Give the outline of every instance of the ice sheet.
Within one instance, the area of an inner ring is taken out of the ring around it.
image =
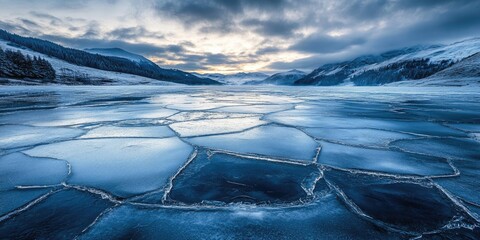
[[[235,106],[225,107],[219,108],[213,111],[223,112],[244,113],[267,113],[276,112],[289,109],[293,107],[292,105],[250,105],[246,106]]]
[[[173,187],[169,193],[168,199],[189,204],[218,201],[224,203],[241,202],[261,204],[282,203],[287,203],[298,202],[313,194],[313,190],[316,182],[321,176],[319,169],[314,166],[302,166],[284,163],[278,163],[254,159],[249,159],[241,158],[225,154],[215,154],[209,157],[206,151],[202,151],[184,171],[173,180]]]
[[[418,175],[422,176],[439,175],[451,175],[455,172],[445,159],[434,157],[414,154],[410,154],[396,151],[381,150],[347,146],[333,143],[321,142],[321,150],[318,161],[320,164],[324,164],[340,168],[380,172],[394,174]]]
[[[166,126],[160,126],[138,127],[128,127],[106,126],[102,126],[91,130],[86,134],[80,137],[83,138],[101,138],[124,137],[134,137],[155,138],[159,138],[172,137],[176,135],[171,129]]]
[[[13,153],[8,155],[0,157],[0,190],[14,189],[17,186],[34,186],[53,185],[62,183],[66,178],[68,174],[69,168],[65,161],[45,158],[34,158],[21,153]]]
[[[113,204],[95,195],[86,192],[82,192],[74,190],[66,190],[54,194],[27,210],[21,214],[6,220],[0,224],[0,238],[9,239],[72,239],[77,235],[81,233],[83,229],[93,222],[97,216],[107,208],[112,206]]]
[[[51,191],[51,189],[47,188],[43,188],[39,189],[20,189],[0,190],[0,217],[1,217],[14,210],[26,205],[27,204],[32,201]],[[1,237],[1,232],[0,235]]]
[[[125,120],[130,119],[155,118],[161,118],[170,116],[176,113],[178,111],[163,108],[156,106],[152,106],[137,104],[113,107],[106,106],[86,107],[55,108],[55,109],[30,111],[16,112],[0,116],[0,123],[7,124],[24,124],[38,126],[65,126],[99,122],[108,122]]]
[[[457,196],[470,202],[472,202],[480,206],[480,183],[479,179],[480,175],[480,162],[477,160],[456,160],[452,163],[459,170],[460,174],[458,177],[452,178],[440,178],[434,180],[447,190]]]
[[[87,239],[216,239],[406,239],[420,236],[399,234],[398,231],[420,232],[433,231],[422,238],[480,238],[478,224],[478,156],[480,108],[480,90],[473,88],[309,87],[219,87],[91,86],[3,86],[0,95],[0,140],[13,145],[0,149],[0,158],[31,151],[34,157],[12,158],[8,167],[0,166],[0,216],[0,239],[37,238],[72,239],[89,225],[94,225],[81,236]],[[186,133],[197,131],[202,137],[174,137],[168,126],[182,122]],[[186,142],[198,145],[199,157],[204,153],[203,145],[212,157],[191,160],[193,147]],[[320,163],[313,163],[320,143],[312,137],[322,138],[326,142],[320,154]],[[403,144],[406,150],[448,158],[405,153],[396,148],[396,144]],[[329,175],[323,178],[302,169],[319,169]],[[67,178],[63,159],[71,162],[72,175]],[[334,180],[330,168],[347,168]],[[246,119],[255,119],[266,125],[248,127]],[[73,193],[44,196],[59,189],[70,189]],[[102,215],[105,206],[112,206],[108,199],[119,205]],[[463,209],[468,209],[477,220],[476,226]],[[171,197],[163,202],[164,193],[170,191]],[[318,179],[315,190],[311,191],[313,182]],[[88,138],[77,139],[84,132]],[[175,176],[172,189],[169,179]],[[59,159],[36,158],[52,156]]]
[[[465,223],[473,223],[471,218],[470,218],[448,199],[448,197],[435,187],[430,185],[426,182],[422,184],[405,181],[402,182],[391,179],[384,179],[366,175],[352,174],[332,170],[324,172],[326,180],[340,188],[342,193],[346,195],[347,201],[351,201],[364,213],[376,220],[387,224],[396,229],[406,231],[420,233],[427,232],[439,229],[448,224],[454,217],[463,215],[465,218]]]
[[[438,136],[451,136],[464,137],[467,135],[460,131],[446,127],[436,123],[417,121],[401,121],[389,119],[362,118],[350,117],[346,118],[342,117],[330,117],[319,114],[302,114],[294,111],[287,111],[273,114],[266,117],[266,120],[288,125],[306,127],[329,128],[352,128],[350,129],[367,128],[417,134],[421,135]]]
[[[317,143],[304,133],[294,128],[269,125],[263,126],[239,133],[211,136],[190,138],[186,140],[194,144],[215,149],[219,149],[242,154],[257,154],[275,158],[284,158],[310,162],[315,158],[317,151]]]
[[[414,138],[415,136],[407,134],[400,133],[388,131],[371,129],[353,129],[331,128],[306,128],[305,131],[316,138],[344,144],[362,146],[381,147],[383,148],[387,147],[388,143],[394,140],[404,139],[409,138]]]
[[[465,159],[477,161],[480,161],[480,142],[469,139],[463,138],[422,138],[424,139],[404,140],[400,140],[392,143],[391,146],[397,147],[406,151],[418,153],[447,158],[456,159]]]
[[[128,239],[132,238],[139,239],[281,239],[364,239],[402,239],[402,235],[385,231],[366,221],[360,219],[354,214],[349,212],[333,195],[329,195],[303,207],[277,208],[245,208],[233,206],[229,209],[200,209],[146,208],[124,205],[108,213],[95,225],[78,239]]]
[[[31,146],[39,144],[71,139],[81,135],[85,132],[81,129],[67,128],[37,127],[21,125],[0,125],[0,149],[5,149],[16,148],[20,147]],[[20,119],[17,121],[21,121]]]
[[[124,197],[142,193],[164,187],[169,177],[173,176],[186,161],[193,148],[176,137],[157,139],[123,138],[75,140],[36,147],[24,152],[32,156],[64,159],[72,165],[72,175],[68,181],[69,184],[82,185],[101,189],[119,196]]]
[[[179,136],[186,137],[217,134],[233,132],[237,132],[268,123],[257,118],[249,118],[239,118],[217,119],[201,120],[180,122],[171,124],[170,127],[175,131],[181,135]]]

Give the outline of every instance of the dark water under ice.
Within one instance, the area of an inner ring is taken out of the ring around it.
[[[74,87],[47,86],[43,87],[2,87],[0,94],[0,239],[410,239],[480,239],[480,89],[452,88],[427,88],[345,87],[341,88],[291,87],[155,87],[148,86]]]

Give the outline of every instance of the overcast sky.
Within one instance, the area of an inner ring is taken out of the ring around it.
[[[474,37],[480,37],[480,0],[319,0],[110,0],[0,0],[0,28],[19,34],[47,39],[74,48],[97,48],[118,47],[147,57],[163,67],[202,72],[217,72],[262,71],[267,73],[295,69],[309,71],[325,63],[341,61],[365,54],[373,54],[388,50],[420,44],[430,44],[447,43]]]

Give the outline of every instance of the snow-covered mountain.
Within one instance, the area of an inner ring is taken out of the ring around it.
[[[83,50],[95,54],[97,54],[105,56],[110,56],[124,58],[141,65],[143,64],[152,65],[157,65],[148,59],[140,55],[132,53],[129,52],[119,48],[88,48]]]
[[[139,78],[141,83],[148,83],[154,81],[179,83],[182,84],[199,85],[220,84],[219,82],[205,78],[200,78],[189,73],[179,70],[162,68],[140,56],[117,49],[103,50],[111,54],[120,55],[122,57],[97,54],[93,54],[89,52],[71,48],[67,48],[52,42],[36,38],[19,36],[0,29],[0,39],[3,43],[4,49],[20,50],[25,55],[36,56],[40,56],[50,62],[56,71],[55,83],[70,84],[129,84],[123,81],[124,80],[135,78],[134,82],[138,82]]]
[[[258,81],[263,80],[269,77],[269,75],[263,73],[257,72],[252,72],[248,73],[242,72],[238,72],[240,73],[230,74],[221,74],[217,73],[207,74],[200,74],[196,73],[195,75],[202,78],[208,78],[219,82],[224,84],[235,85],[239,85],[252,81]]]
[[[425,79],[437,73],[452,67],[455,63],[475,54],[480,52],[480,38],[475,38],[447,45],[416,46],[388,52],[378,55],[369,55],[360,57],[353,60],[339,63],[330,64],[326,64],[318,68],[303,78],[295,82],[296,85],[381,85],[406,80],[412,80]]]
[[[57,77],[56,81],[53,83],[68,84],[84,84],[129,85],[143,84],[162,85],[176,85],[178,84],[139,76],[130,74],[107,71],[86,67],[75,65],[59,59],[48,56],[18,45],[12,44],[6,41],[0,40],[0,48],[6,50],[19,51],[25,55],[41,57],[49,62],[55,70]],[[27,82],[20,80],[12,80],[14,79],[8,81],[13,84],[35,84],[31,80]]]
[[[263,80],[257,81],[253,81],[245,83],[245,84],[252,85],[293,85],[295,81],[296,81],[306,76],[306,73],[295,69],[286,72],[282,72],[274,74],[271,76]]]
[[[390,86],[480,86],[480,53],[477,53],[460,61],[456,63],[450,67],[436,73],[426,78],[414,81],[408,80],[387,84]]]

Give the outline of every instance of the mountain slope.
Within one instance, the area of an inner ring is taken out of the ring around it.
[[[391,86],[480,86],[480,53],[477,53],[460,61],[456,63],[450,67],[436,73],[424,79],[413,81],[409,80],[397,82],[388,85]]]
[[[115,72],[131,74],[164,81],[179,83],[196,85],[201,84],[220,84],[216,81],[205,78],[199,78],[189,73],[178,70],[163,69],[155,65],[147,67],[144,65],[139,65],[128,59],[117,57],[99,55],[76,49],[66,48],[60,45],[40,39],[24,37],[9,33],[3,30],[0,30],[0,39],[28,48],[36,52],[44,54],[64,61],[74,65]]]
[[[476,38],[447,45],[420,46],[391,51],[378,55],[373,55],[363,56],[350,61],[332,64],[326,64],[316,69],[305,77],[295,82],[296,85],[320,85],[324,86],[335,85],[379,85],[406,80],[413,80],[424,79],[450,67],[456,62],[466,58],[480,51],[480,39]]]
[[[140,65],[148,65],[155,66],[156,64],[152,62],[148,59],[140,55],[132,53],[129,52],[119,48],[90,48],[88,49],[84,49],[84,51],[94,54],[97,54],[105,56],[110,56],[124,58],[136,63]]]
[[[48,83],[75,85],[134,85],[138,84],[161,85],[177,85],[176,83],[168,82],[139,76],[135,75],[116,72],[107,71],[86,67],[75,65],[59,59],[51,57],[47,55],[39,53],[25,47],[1,40],[0,41],[0,48],[13,51],[19,51],[23,54],[33,57],[39,57],[48,61],[54,69],[56,73],[56,79]],[[5,79],[0,82],[0,84],[46,84],[42,81]]]
[[[306,73],[298,70],[290,70],[290,71],[273,74],[273,75],[263,80],[259,81],[253,81],[247,82],[244,84],[253,85],[293,85],[295,81],[296,81],[306,76]]]
[[[270,76],[263,73],[255,72],[248,73],[242,72],[238,73],[232,74],[220,74],[216,73],[210,74],[194,74],[199,77],[212,79],[221,83],[225,84],[236,85],[240,85],[246,83],[246,82],[263,80],[269,77]]]

